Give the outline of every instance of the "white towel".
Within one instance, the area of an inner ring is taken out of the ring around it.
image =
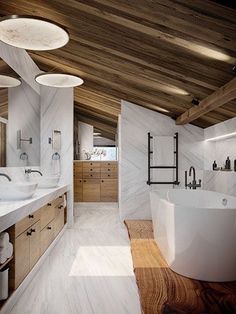
[[[6,250],[6,255],[7,259],[11,257],[12,257],[13,253],[13,244],[9,242],[8,246]]]
[[[67,202],[65,194],[64,195],[64,205],[63,203],[64,207],[65,209],[67,205]]]
[[[1,264],[5,263],[7,259],[7,254],[6,256],[7,252],[6,248],[0,248],[0,264]]]
[[[155,166],[174,166],[174,140],[173,136],[155,136],[153,139],[153,160],[152,165]],[[173,182],[174,180],[174,170],[176,169],[153,169],[152,172],[153,174],[152,179],[153,181],[164,182]],[[169,185],[163,185],[163,187],[167,187]]]
[[[2,232],[0,235],[0,248],[3,248],[8,246],[9,240],[9,234],[6,232]]]
[[[61,172],[61,170],[60,159],[52,159],[52,175],[59,176],[60,176]]]

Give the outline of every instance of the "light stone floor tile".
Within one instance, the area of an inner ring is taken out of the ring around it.
[[[105,207],[96,209],[81,209],[75,223],[73,228],[66,231],[45,262],[37,274],[14,307],[10,314],[141,314],[138,292],[135,279],[133,272],[132,260],[129,241],[125,226],[119,220],[118,209],[106,209]]]

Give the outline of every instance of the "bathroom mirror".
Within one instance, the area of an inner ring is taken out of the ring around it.
[[[30,87],[27,83],[22,80],[22,84],[16,87],[10,88],[7,90],[6,101],[7,105],[4,113],[0,114],[1,129],[0,138],[0,167],[6,166],[11,167],[40,166],[40,98],[37,92]]]

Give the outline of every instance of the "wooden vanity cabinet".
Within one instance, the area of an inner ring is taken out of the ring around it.
[[[18,287],[50,245],[65,225],[65,212],[63,195],[50,202],[32,214],[26,217],[11,227],[9,229],[10,238],[14,248],[14,257],[10,264],[10,289],[14,290]]]
[[[101,202],[116,202],[118,197],[117,193],[118,189],[117,179],[101,179]]]

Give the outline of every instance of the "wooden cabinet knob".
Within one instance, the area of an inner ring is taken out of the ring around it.
[[[34,217],[34,215],[29,215],[29,217],[28,215],[29,219],[33,219]]]
[[[110,165],[110,163],[107,164]]]
[[[93,177],[92,173],[90,176],[91,177]]]
[[[61,209],[65,206],[61,205],[57,208]]]
[[[52,204],[50,203],[48,203],[47,206],[52,206]]]
[[[90,169],[90,171],[93,171],[93,169]]]
[[[110,174],[108,174],[108,177],[110,177]]]
[[[86,182],[86,180],[83,181]]]
[[[92,165],[92,163],[89,164]]]
[[[80,180],[80,184],[82,181],[83,180]]]
[[[110,171],[110,169],[107,170]]]
[[[50,230],[53,228],[50,226],[48,226],[47,229]]]
[[[104,181],[105,180],[101,180],[102,184]]]

